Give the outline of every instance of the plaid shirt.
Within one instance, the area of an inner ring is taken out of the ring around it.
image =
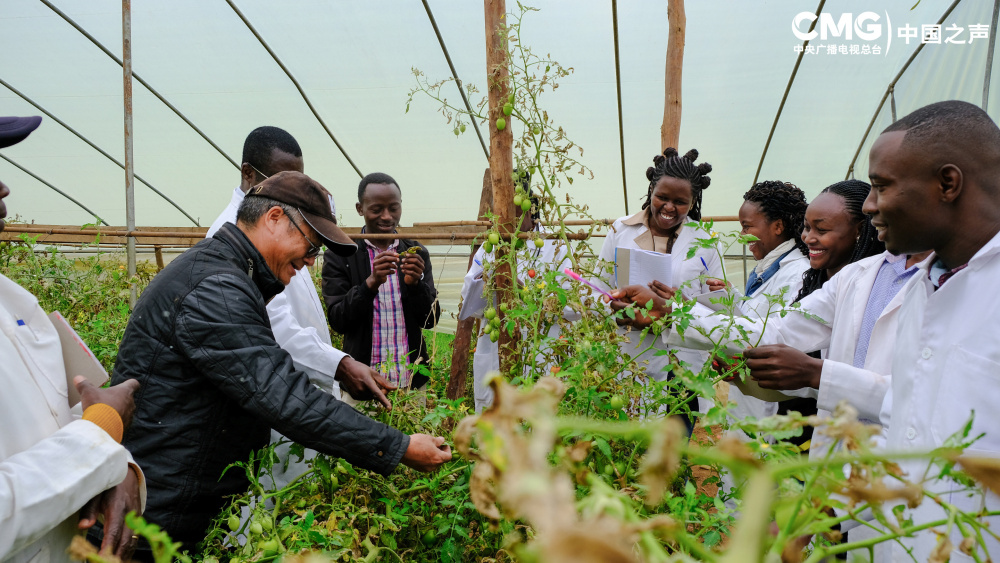
[[[385,283],[379,286],[378,295],[374,300],[373,307],[371,366],[389,381],[401,387],[407,387],[410,382],[410,371],[408,367],[408,358],[409,348],[400,288],[400,275],[390,275]],[[372,270],[376,256],[383,251],[366,239],[366,248]],[[386,250],[396,250],[399,243],[398,239],[392,242]]]

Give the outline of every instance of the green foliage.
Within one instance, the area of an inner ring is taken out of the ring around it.
[[[106,252],[96,245],[84,249],[93,251],[75,258],[59,252],[53,247],[38,248],[37,237],[22,234],[19,241],[0,242],[0,268],[3,274],[35,295],[45,312],[59,311],[84,340],[107,371],[111,372],[129,315],[128,301],[131,283],[135,283],[140,292],[156,273],[155,266],[143,261],[138,266],[137,274],[133,280],[127,275],[124,252]]]

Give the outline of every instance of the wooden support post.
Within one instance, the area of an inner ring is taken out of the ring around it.
[[[661,128],[661,151],[669,147],[676,147],[679,151],[679,134],[681,122],[681,99],[683,58],[685,39],[686,18],[684,7],[684,0],[668,0],[668,27],[669,31],[667,49],[665,79],[665,101],[663,121]]]
[[[470,345],[474,334],[478,334],[478,320],[474,316],[458,321],[455,338],[453,344],[453,349],[449,380],[446,391],[447,399],[454,400],[464,396],[466,392]],[[486,169],[484,173],[478,217],[481,220],[485,219],[485,213],[491,209],[493,196],[490,170]],[[478,245],[476,245],[470,254],[468,268],[471,268]]]
[[[512,233],[515,229],[515,212],[513,201],[512,124],[505,126],[502,131],[497,129],[497,120],[502,117],[507,119],[501,109],[508,100],[510,81],[505,21],[506,13],[505,0],[484,0],[488,95],[489,108],[487,125],[490,132],[490,166],[493,200],[493,210],[501,234]],[[501,245],[497,252],[496,286],[500,303],[512,305],[514,300],[512,270],[506,256],[505,245]],[[501,329],[499,345],[500,369],[502,374],[510,374],[511,362],[518,338]],[[499,317],[503,325],[505,314],[501,309]]]
[[[157,267],[157,271],[161,271],[164,267],[164,263],[162,251],[162,247],[159,245],[154,245],[154,249],[155,259]]]

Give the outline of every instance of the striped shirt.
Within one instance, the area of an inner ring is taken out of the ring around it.
[[[402,387],[409,386],[411,373],[408,367],[408,358],[409,348],[400,288],[400,275],[389,275],[385,283],[379,285],[378,294],[373,303],[372,344],[370,365],[390,382]],[[371,266],[373,271],[375,258],[383,251],[366,239],[366,248]],[[399,243],[398,239],[392,242],[386,250],[396,251]]]
[[[871,337],[874,327],[885,308],[905,284],[916,272],[917,266],[906,267],[906,255],[886,256],[881,265],[870,294],[863,317],[857,343],[853,365],[858,368],[864,368]]]

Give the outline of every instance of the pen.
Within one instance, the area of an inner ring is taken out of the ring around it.
[[[706,262],[703,257],[699,257],[707,273],[709,272],[709,269]]]
[[[583,283],[590,287],[594,290],[606,296],[610,299],[614,299],[610,294],[583,277],[569,268],[565,268],[564,273],[571,278],[575,280]]]

